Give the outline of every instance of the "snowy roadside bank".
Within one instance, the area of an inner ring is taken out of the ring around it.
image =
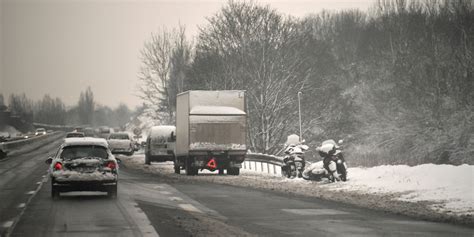
[[[289,179],[248,171],[242,170],[240,176],[223,176],[207,171],[194,176],[177,175],[173,173],[172,163],[154,163],[150,165],[144,165],[144,157],[141,153],[130,157],[121,156],[124,165],[130,168],[142,170],[148,173],[157,174],[167,182],[181,181],[192,182],[210,182],[278,192],[286,194],[320,198],[358,206],[375,210],[386,211],[432,221],[446,222],[469,225],[474,227],[474,193],[473,180],[474,166],[465,165],[461,166],[437,165],[428,164],[413,167],[403,166],[382,166],[370,168],[349,168],[350,181],[346,182],[331,183],[317,182],[312,182],[300,179]]]

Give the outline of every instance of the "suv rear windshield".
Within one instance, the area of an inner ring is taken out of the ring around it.
[[[101,146],[85,145],[81,145],[83,146],[70,146],[64,147],[61,153],[60,157],[63,159],[67,160],[71,160],[89,157],[96,157],[104,159],[108,159],[108,154],[107,149]]]
[[[128,134],[111,134],[109,138],[110,139],[114,139],[125,140],[129,140],[129,138]]]
[[[77,137],[84,137],[84,134],[82,133],[68,133],[66,136],[66,138]]]

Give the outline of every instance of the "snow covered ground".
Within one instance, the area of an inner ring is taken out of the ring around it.
[[[3,126],[0,130],[0,136],[9,137],[14,137],[17,135],[15,134],[22,133],[20,132],[13,127],[8,125]]]
[[[131,157],[121,156],[122,161],[127,167],[139,169],[152,173],[158,174],[171,179],[187,180],[196,182],[203,181],[226,184],[314,197],[341,202],[378,210],[388,211],[430,220],[460,223],[474,225],[474,166],[465,165],[459,166],[426,164],[412,167],[402,165],[394,166],[381,166],[370,168],[349,168],[349,180],[345,182],[330,183],[324,182],[313,182],[300,179],[288,179],[258,172],[242,170],[240,176],[219,176],[216,172],[204,171],[197,176],[177,175],[173,173],[172,162],[162,163],[154,163],[148,166],[144,164],[144,154],[137,154]]]
[[[340,183],[329,186],[333,190],[347,190],[380,194],[397,193],[401,194],[398,200],[413,202],[425,201],[432,202],[432,208],[442,212],[449,212],[460,215],[474,215],[474,166],[470,165],[463,165],[459,166],[445,165],[424,164],[412,167],[403,165],[391,166],[381,166],[370,168],[350,168],[349,171],[350,182]]]

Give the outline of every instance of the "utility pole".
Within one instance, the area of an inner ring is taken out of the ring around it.
[[[299,132],[300,138],[299,136],[300,143],[301,143],[303,139],[302,138],[302,132],[301,117],[301,104],[300,102],[302,93],[300,90],[298,93],[298,101],[299,117],[299,128],[300,134]]]

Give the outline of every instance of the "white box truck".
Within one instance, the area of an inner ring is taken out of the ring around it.
[[[223,174],[225,169],[229,175],[239,175],[242,162],[244,161],[246,153],[246,141],[247,135],[246,120],[245,91],[237,90],[207,91],[199,91],[195,90],[178,94],[177,99],[176,124],[176,143],[174,169],[178,175],[183,168],[187,175],[197,175],[199,170],[207,169],[213,171],[218,170],[219,174]]]

